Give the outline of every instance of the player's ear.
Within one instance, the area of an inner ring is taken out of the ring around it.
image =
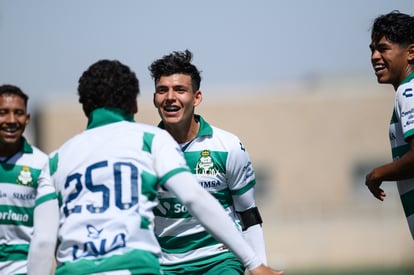
[[[153,103],[156,108],[158,108],[158,106],[155,99],[156,95],[155,91],[153,94]]]
[[[193,106],[195,107],[199,105],[202,101],[202,92],[203,91],[199,90],[195,92],[194,95],[194,101]]]
[[[134,102],[133,107],[132,105],[133,109],[132,110],[133,114],[139,113],[138,112],[138,105],[137,98]]]
[[[30,113],[28,113],[26,114],[26,118],[25,125],[27,126],[29,124],[30,120]]]
[[[410,44],[407,49],[408,51],[408,61],[410,64],[414,64],[414,44]]]

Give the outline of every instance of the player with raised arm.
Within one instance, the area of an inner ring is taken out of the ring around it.
[[[159,262],[160,248],[153,231],[153,209],[157,204],[157,193],[160,187],[170,189],[188,209],[195,216],[220,240],[232,249],[254,275],[265,274],[281,274],[263,265],[239,233],[220,205],[204,189],[200,187],[188,168],[178,145],[167,132],[156,127],[135,122],[133,117],[137,110],[138,80],[129,67],[116,60],[100,60],[89,67],[80,77],[78,89],[79,101],[88,120],[87,129],[66,142],[52,154],[51,168],[58,194],[62,202],[60,210],[59,244],[57,250],[57,266],[56,275],[109,274],[162,274]]]
[[[195,65],[191,63],[192,53],[188,50],[182,52],[174,52],[154,61],[149,67],[155,86],[153,101],[162,120],[158,126],[167,130],[179,144],[189,167],[201,186],[213,195],[226,211],[260,259],[265,263],[267,262],[262,226],[262,219],[254,199],[255,173],[250,159],[245,147],[236,135],[209,124],[202,116],[195,114],[195,108],[202,102],[202,93],[200,89],[201,76],[199,71]],[[209,234],[196,218],[191,216],[186,209],[169,190],[163,190],[159,193],[160,205],[155,209],[156,233],[163,251],[161,261],[165,275],[190,274],[244,274],[243,264],[219,241]]]

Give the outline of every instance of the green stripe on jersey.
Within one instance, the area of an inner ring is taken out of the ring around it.
[[[412,190],[408,192],[402,195],[401,194],[401,199],[404,210],[406,217],[408,217],[414,214],[414,190]]]
[[[201,247],[205,247],[215,245],[220,243],[211,236],[208,232],[204,231],[198,233],[185,236],[181,237],[169,236],[163,237],[159,237],[158,240],[161,246],[163,251],[169,254],[176,253],[184,253]]]
[[[392,155],[393,159],[400,157],[407,153],[410,149],[410,145],[408,144],[404,144],[404,145],[392,148]]]
[[[245,193],[249,190],[255,186],[256,182],[255,180],[252,181],[247,184],[247,185],[242,188],[237,190],[233,190],[231,191],[232,195],[241,195]]]
[[[5,183],[16,184],[30,187],[37,188],[37,181],[40,175],[41,171],[42,170],[38,169],[32,168],[28,166],[19,165],[15,164],[1,163],[0,168],[0,183]]]
[[[109,257],[92,260],[83,259],[72,262],[66,262],[57,267],[55,275],[84,275],[107,272],[114,271],[128,271],[132,274],[157,274],[161,275],[160,267],[158,257],[144,250],[133,250],[121,255],[116,255]]]
[[[0,224],[13,225],[33,226],[33,208],[21,207],[2,205],[0,205]]]
[[[19,244],[15,245],[1,244],[0,247],[0,260],[1,262],[10,261],[17,261],[26,260],[27,258],[28,253],[29,249],[29,245],[27,244]]]
[[[172,177],[173,176],[182,172],[189,172],[188,168],[184,167],[180,167],[175,169],[174,169],[169,172],[163,176],[162,177],[159,182],[160,186],[164,185],[166,181]]]
[[[58,164],[58,153],[56,153],[49,159],[50,173],[52,175],[56,172]]]
[[[398,122],[399,122],[398,116],[397,115],[395,111],[395,110],[394,108],[393,113],[391,119],[390,124],[394,124]]]
[[[177,264],[171,265],[162,265],[162,269],[165,275],[188,274],[230,274],[225,271],[232,273],[233,274],[244,274],[244,267],[233,253],[227,251],[222,253],[209,256],[192,260]]]
[[[146,196],[149,200],[153,201],[155,200],[158,193],[157,191],[158,187],[157,185],[158,183],[158,179],[153,175],[145,171],[142,171],[141,175],[142,189],[142,194]]]
[[[217,192],[211,193],[219,202],[224,208],[226,208],[233,205],[233,201],[230,192],[230,190],[226,188]]]
[[[43,196],[36,200],[35,205],[36,206],[37,206],[47,201],[57,199],[57,194],[55,193],[50,193],[48,194],[47,194]]]
[[[411,136],[414,135],[414,129],[412,129],[410,130],[405,133],[404,134],[404,139],[406,139]]]
[[[144,132],[143,137],[143,143],[142,150],[146,152],[150,153],[152,152],[151,147],[152,149],[152,144],[154,136],[154,134],[150,133]]]

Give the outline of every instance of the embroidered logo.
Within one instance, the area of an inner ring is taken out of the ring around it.
[[[31,185],[33,184],[33,180],[30,170],[31,169],[27,166],[23,166],[17,179],[17,183],[23,185]]]
[[[219,172],[218,168],[216,166],[209,150],[204,150],[201,152],[201,156],[198,161],[196,167],[196,174],[201,175],[210,175],[214,176],[218,174]]]

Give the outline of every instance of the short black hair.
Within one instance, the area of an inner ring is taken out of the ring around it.
[[[3,95],[15,95],[21,97],[24,101],[25,106],[27,107],[28,99],[29,99],[28,95],[23,92],[19,87],[13,85],[7,84],[5,84],[0,86],[0,96]]]
[[[79,102],[82,104],[84,113],[88,116],[94,109],[105,107],[121,109],[128,114],[133,115],[136,111],[135,107],[136,102],[136,98],[140,92],[139,87],[139,82],[134,72],[126,65],[117,60],[105,60],[100,60],[90,66],[82,75],[79,80],[78,92],[79,98]]]
[[[192,57],[192,52],[188,50],[182,51],[175,51],[169,54],[164,56],[160,59],[154,61],[148,68],[155,83],[157,83],[162,76],[169,76],[173,74],[183,74],[191,76],[193,92],[199,90],[201,81],[201,71],[198,70],[196,66],[191,63]]]
[[[374,43],[378,43],[381,38],[384,37],[391,42],[396,43],[404,47],[414,43],[414,17],[404,13],[399,12],[398,10],[395,10],[390,13],[378,16],[374,21],[371,34],[371,38]]]

